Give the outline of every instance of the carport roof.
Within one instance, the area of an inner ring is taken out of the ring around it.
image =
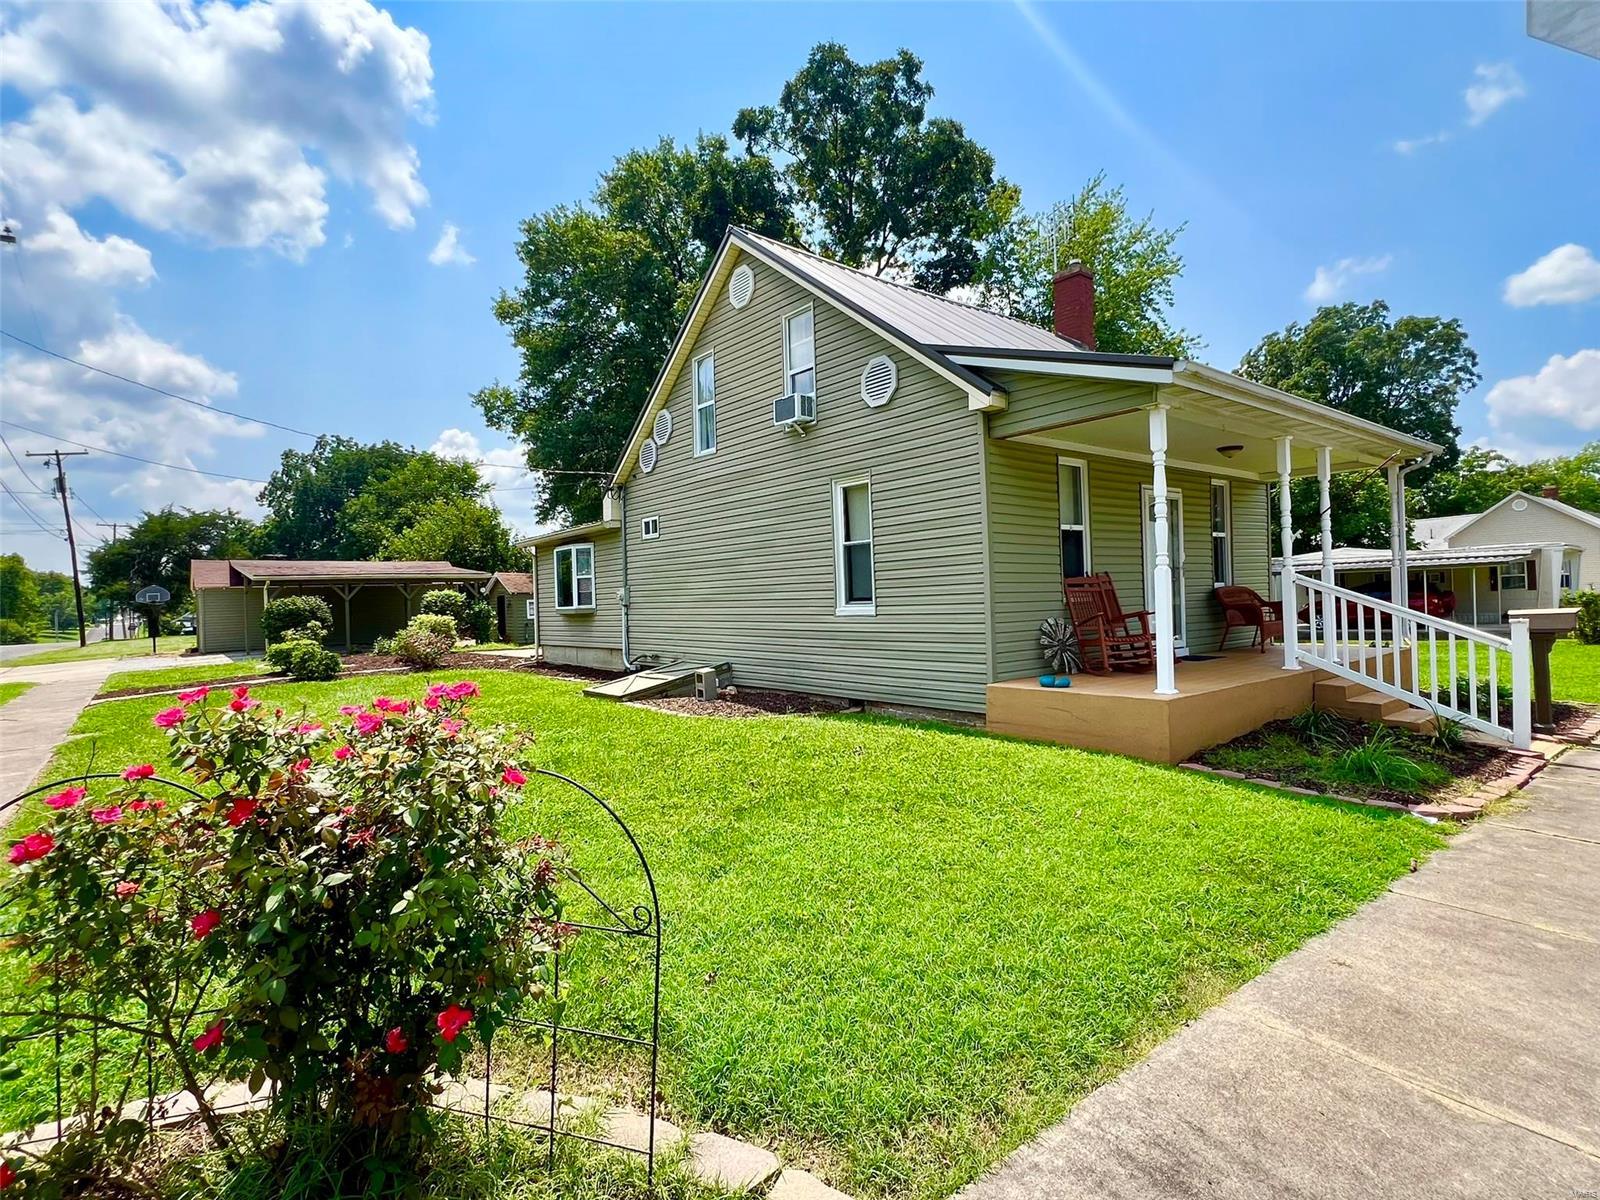
[[[414,584],[456,582],[486,582],[490,573],[457,567],[447,562],[411,561],[378,562],[374,561],[263,559],[259,560],[230,559],[226,560],[191,560],[191,586],[195,589],[238,587],[256,583],[344,584],[363,583]]]

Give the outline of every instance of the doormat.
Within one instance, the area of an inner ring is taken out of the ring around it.
[[[1190,654],[1176,660],[1182,662],[1200,662],[1213,661],[1220,657],[1216,655],[1198,655]]]

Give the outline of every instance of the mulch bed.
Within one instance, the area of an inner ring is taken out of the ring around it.
[[[844,712],[852,706],[845,701],[795,693],[731,687],[724,690],[722,698],[713,702],[699,700],[691,696],[662,697],[634,702],[639,707],[646,707],[677,714],[732,719],[744,719],[774,715],[811,715]]]

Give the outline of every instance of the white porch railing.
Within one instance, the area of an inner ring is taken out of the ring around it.
[[[1531,646],[1527,620],[1512,621],[1510,637],[1502,637],[1299,574],[1290,568],[1285,572],[1285,626],[1304,608],[1308,620],[1293,651],[1297,660],[1510,743],[1524,749],[1531,744]],[[1509,673],[1510,699],[1502,701],[1501,686]],[[1506,670],[1502,670],[1501,655],[1510,657]]]

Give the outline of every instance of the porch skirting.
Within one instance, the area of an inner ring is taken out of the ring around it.
[[[1109,677],[1076,676],[1070,689],[1042,688],[1034,677],[1000,682],[987,687],[987,728],[995,733],[1132,756],[1149,761],[1177,763],[1206,748],[1248,733],[1271,721],[1287,718],[1312,706],[1314,685],[1325,673],[1313,669],[1283,670],[1281,655],[1273,647],[1264,656],[1253,651],[1227,653],[1208,662],[1178,663],[1176,696],[1154,694],[1154,673],[1113,675]]]

